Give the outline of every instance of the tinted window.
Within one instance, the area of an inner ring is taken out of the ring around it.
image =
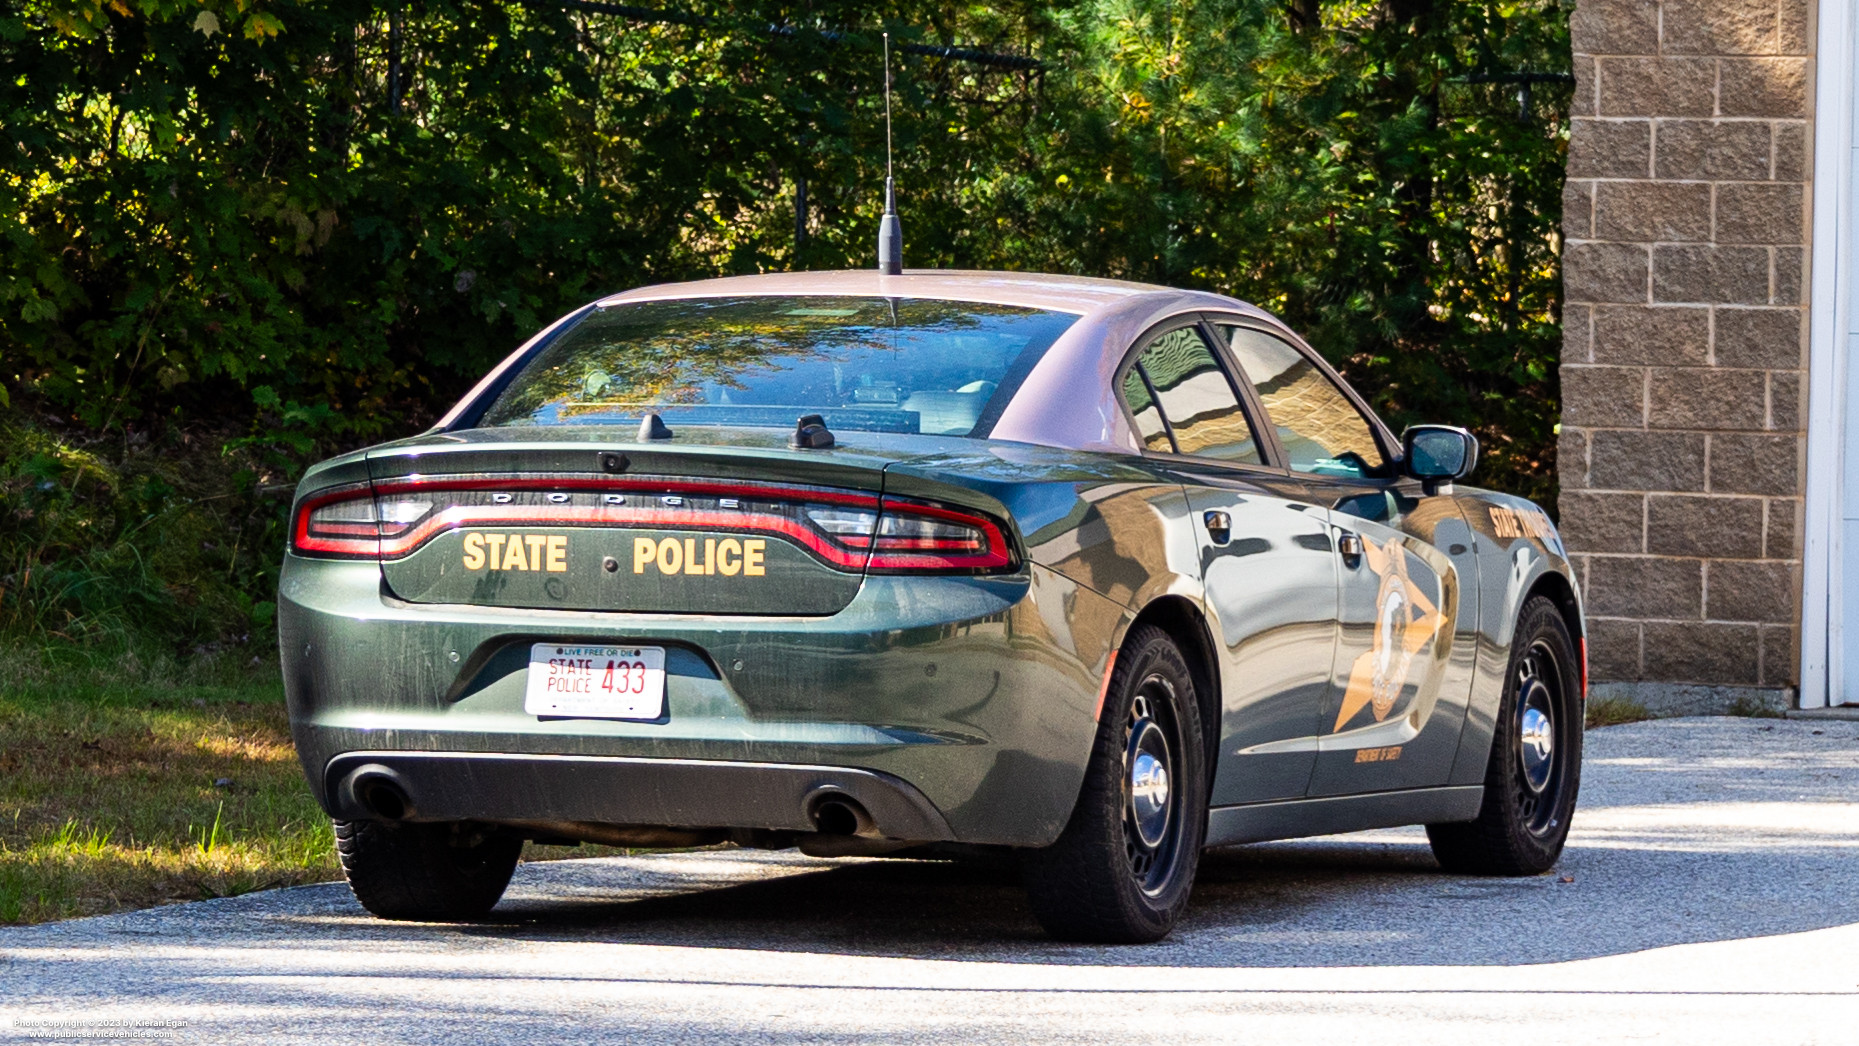
[[[1355,477],[1377,475],[1384,469],[1385,461],[1370,424],[1331,379],[1297,349],[1275,337],[1246,327],[1224,326],[1232,351],[1245,375],[1252,382],[1285,451],[1289,468],[1300,472]]]
[[[1131,378],[1146,379],[1145,398],[1151,388],[1178,453],[1234,462],[1259,464],[1262,460],[1250,425],[1225,371],[1197,328],[1189,327],[1165,333],[1143,350],[1131,372]],[[1134,398],[1131,379],[1125,379],[1125,394],[1147,446],[1160,450],[1167,450],[1166,436],[1159,442],[1152,436]]]
[[[988,304],[860,297],[752,297],[690,299],[617,305],[594,311],[558,337],[529,362],[485,413],[483,426],[637,424],[646,412],[659,412],[669,425],[793,427],[802,414],[821,413],[831,429],[972,436],[1004,384],[1011,386],[1078,317],[1072,314]]]
[[[1123,389],[1125,401],[1132,413],[1139,435],[1147,449],[1162,452],[1172,452],[1174,447],[1153,396],[1139,366],[1132,366],[1125,378]]]

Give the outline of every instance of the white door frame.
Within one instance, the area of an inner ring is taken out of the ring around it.
[[[1853,316],[1855,221],[1855,118],[1859,113],[1855,100],[1855,33],[1859,29],[1854,0],[1821,0],[1818,13],[1815,109],[1813,123],[1812,242],[1808,378],[1809,397],[1806,460],[1799,703],[1805,709],[1841,702],[1847,694],[1843,653],[1845,644],[1843,573],[1843,450],[1847,435],[1847,359],[1851,347],[1859,344],[1853,333]]]

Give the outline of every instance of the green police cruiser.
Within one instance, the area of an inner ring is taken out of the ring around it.
[[[360,903],[384,918],[462,919],[488,912],[504,891],[525,840],[667,847],[730,843],[832,856],[1016,853],[1035,915],[1052,935],[1075,940],[1155,941],[1181,918],[1204,847],[1422,823],[1443,868],[1479,874],[1539,874],[1557,861],[1577,798],[1586,679],[1581,605],[1561,540],[1545,513],[1525,500],[1462,486],[1478,447],[1463,429],[1420,425],[1397,438],[1300,338],[1263,310],[1225,296],[1113,281],[1002,272],[793,273],[650,287],[607,297],[558,321],[506,359],[429,432],[322,462],[299,485],[280,589],[280,642],[294,736],[312,791],[335,822],[341,860]]]

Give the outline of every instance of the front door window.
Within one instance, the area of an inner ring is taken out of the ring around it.
[[[1285,452],[1288,467],[1295,471],[1348,478],[1365,478],[1385,474],[1387,463],[1369,422],[1327,375],[1299,351],[1279,338],[1249,327],[1222,325],[1232,351],[1247,379],[1251,381]]]

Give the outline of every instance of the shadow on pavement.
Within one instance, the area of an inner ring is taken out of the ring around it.
[[[1664,946],[1792,933],[1859,922],[1859,899],[1831,885],[1851,876],[1859,849],[1859,806],[1843,801],[1842,779],[1859,780],[1859,730],[1850,723],[1820,731],[1725,719],[1598,731],[1590,740],[1588,793],[1562,864],[1550,875],[1524,879],[1478,879],[1439,873],[1419,829],[1229,848],[1205,854],[1190,913],[1168,942],[1132,947],[1075,946],[1047,940],[1031,918],[1011,863],[873,860],[840,867],[814,861],[786,876],[693,890],[668,876],[656,894],[641,895],[637,878],[622,872],[604,889],[600,862],[526,867],[549,882],[519,890],[471,934],[528,940],[601,941],[975,961],[1201,967],[1302,967],[1520,964],[1582,959]],[[395,935],[417,937],[422,930],[403,926]]]

